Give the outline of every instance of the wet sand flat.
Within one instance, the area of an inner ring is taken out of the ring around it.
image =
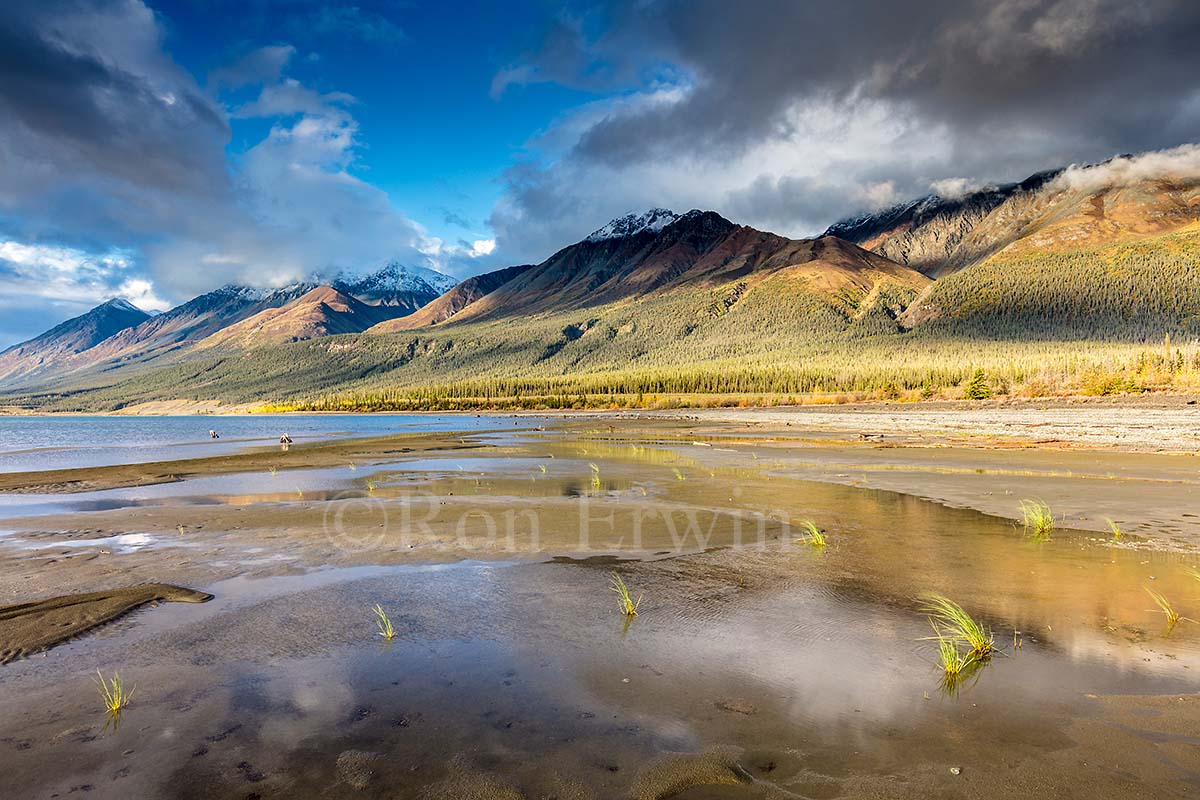
[[[0,665],[60,643],[94,628],[107,623],[146,604],[161,602],[206,602],[212,595],[165,584],[147,584],[113,590],[65,595],[43,600],[0,607]]]
[[[918,446],[909,448],[753,421],[587,418],[513,433],[344,442],[274,472],[258,452],[179,469],[189,477],[139,488],[122,472],[18,479],[21,515],[0,519],[0,595],[8,604],[163,581],[212,594],[213,600],[133,611],[39,654],[0,666],[0,759],[16,797],[319,797],[438,798],[1071,797],[1191,797],[1200,778],[1197,742],[1200,626],[1186,620],[1170,629],[1146,589],[1168,596],[1185,616],[1200,616],[1190,456]],[[929,591],[951,596],[991,629],[1002,652],[959,684],[942,680],[921,603]],[[1045,542],[1026,535],[1015,519],[1017,502],[1034,491],[1059,511],[1059,526]],[[97,668],[136,684],[135,701],[114,720],[103,714],[92,679]],[[636,618],[624,619],[608,586],[614,570],[643,601]],[[822,549],[803,539],[800,520],[815,520],[829,541]],[[371,610],[377,603],[389,614],[397,636],[380,638]],[[1111,510],[1129,529],[1119,542],[1100,523]]]
[[[1108,448],[1126,451],[1196,453],[1200,448],[1200,407],[1194,397],[1148,397],[976,402],[942,402],[832,406],[803,406],[768,409],[701,409],[685,412],[692,418],[742,425],[755,424],[776,427],[792,426],[815,432],[860,435],[906,444],[1020,446],[1048,449],[1085,448]],[[641,412],[652,416],[673,416],[668,412]]]

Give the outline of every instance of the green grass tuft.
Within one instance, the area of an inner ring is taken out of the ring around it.
[[[1053,515],[1048,505],[1044,501],[1032,499],[1025,499],[1020,502],[1020,509],[1022,513],[1025,533],[1040,541],[1050,540],[1055,524]]]
[[[394,640],[395,634],[395,630],[386,612],[381,605],[376,604],[372,610],[376,618],[377,634],[388,641]]]
[[[1165,596],[1148,588],[1144,589],[1148,593],[1165,616],[1167,621],[1168,627],[1174,627],[1182,618]]]
[[[121,677],[115,671],[111,680],[106,680],[98,669],[96,682],[103,701],[105,710],[112,716],[119,715],[130,703],[133,691],[132,687],[127,690]]]
[[[967,655],[976,660],[986,659],[996,651],[994,637],[991,632],[975,620],[959,605],[943,595],[929,594],[924,597],[925,604],[922,608],[928,615],[940,642],[943,637],[955,644],[964,645],[967,649]]]
[[[637,615],[643,598],[640,594],[636,602],[633,600],[628,588],[619,574],[613,571],[610,575],[610,590],[614,592],[618,597],[619,606],[622,614],[629,618]]]
[[[939,666],[943,669],[945,682],[956,682],[962,678],[969,668],[977,662],[977,658],[969,653],[964,653],[956,640],[942,631],[932,619],[931,625],[935,634],[933,638],[937,643]]]
[[[1118,524],[1113,520],[1109,518],[1105,518],[1107,524],[1110,530],[1114,542],[1120,541],[1123,535],[1122,531]]]
[[[800,525],[804,535],[795,541],[807,543],[816,548],[824,548],[827,543],[826,536],[814,522],[810,520],[804,520]]]

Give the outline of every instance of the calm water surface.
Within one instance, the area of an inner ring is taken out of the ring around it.
[[[516,418],[500,416],[385,414],[340,415],[255,415],[237,416],[174,416],[152,417],[93,416],[38,416],[0,417],[0,472],[12,472],[100,466],[219,455],[278,442],[279,437],[286,432],[297,443],[331,438],[434,431],[459,432],[504,428],[528,428],[542,423],[530,417]],[[208,431],[216,430],[221,439],[211,439]]]
[[[895,493],[799,480],[780,473],[769,457],[724,450],[551,434],[524,436],[502,451],[431,454],[390,464],[289,473],[278,496],[268,493],[285,475],[210,475],[167,486],[13,500],[20,503],[67,503],[100,528],[106,509],[141,504],[245,503],[281,513],[291,504],[321,506],[373,476],[372,503],[400,503],[413,481],[424,480],[442,512],[430,525],[452,533],[455,513],[511,508],[541,513],[547,542],[584,518],[596,520],[595,547],[628,530],[633,509],[655,547],[681,536],[684,555],[642,561],[566,558],[545,562],[330,566],[193,584],[216,595],[210,604],[148,608],[38,656],[0,667],[0,797],[202,798],[533,798],[723,800],[800,797],[1030,798],[1190,797],[1199,789],[1200,624],[1187,620],[1170,629],[1146,590],[1164,593],[1187,616],[1200,618],[1195,556],[1142,549],[1137,535],[1117,544],[1095,533],[1064,528],[1046,542],[1034,542],[1009,520]],[[291,540],[232,539],[206,527],[182,537],[134,531],[108,540],[12,537],[0,541],[32,561],[62,559],[55,570],[107,562],[114,575],[147,576],[180,558],[248,562],[314,547],[298,525]],[[1001,653],[960,683],[947,685],[939,673],[921,598],[932,590],[955,598],[995,633]],[[831,540],[823,550],[772,538],[769,546],[734,547],[717,521],[740,509],[820,522]],[[512,429],[511,417],[393,417],[235,418],[240,425],[287,424],[296,438],[303,418],[331,426],[309,434],[326,437],[365,424]],[[121,673],[138,691],[119,728],[105,728],[93,681],[95,668]],[[615,610],[608,579],[614,566],[646,602],[628,624]],[[398,637],[386,643],[375,634],[371,608],[378,602],[390,612]],[[231,418],[163,420],[164,426],[217,422],[234,437]],[[712,752],[732,752],[737,769],[723,767]]]

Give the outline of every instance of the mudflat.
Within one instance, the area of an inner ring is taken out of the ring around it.
[[[1190,796],[1200,773],[1192,732],[1200,718],[1200,627],[1186,619],[1172,626],[1147,590],[1167,599],[1183,617],[1199,616],[1195,458],[1183,453],[1126,452],[1117,446],[1015,447],[1000,434],[969,443],[905,430],[806,425],[804,415],[717,412],[656,417],[588,416],[512,432],[501,417],[487,433],[381,437],[178,461],[1,476],[0,599],[44,614],[17,617],[44,638],[63,625],[54,610],[101,603],[72,634],[18,649],[0,672],[0,759],[16,796],[173,797],[589,798]],[[990,630],[1000,651],[961,680],[945,680],[923,607],[930,592],[951,597]],[[97,668],[137,686],[134,700],[113,719],[102,710],[93,680]],[[1035,497],[1052,508],[1055,528],[1046,536],[1031,536],[1020,519],[1020,502]],[[610,586],[615,572],[641,602],[636,617],[621,615]],[[380,637],[372,609],[378,604],[394,627],[394,638]],[[814,546],[800,524],[809,519],[824,532],[826,546]]]
[[[74,636],[111,621],[143,605],[159,602],[206,602],[213,597],[205,593],[163,584],[147,584],[136,586],[54,597],[43,600],[0,607],[0,665],[67,640]]]

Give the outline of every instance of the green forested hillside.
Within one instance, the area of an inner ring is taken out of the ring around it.
[[[881,281],[866,293],[845,286],[832,295],[812,292],[808,279],[778,272],[751,285],[742,280],[710,289],[695,288],[580,310],[428,328],[410,332],[338,336],[210,356],[198,354],[174,365],[143,371],[113,385],[100,386],[104,376],[94,376],[95,388],[81,387],[40,397],[57,408],[111,408],[158,398],[213,398],[234,402],[314,400],[334,389],[349,391],[417,387],[504,379],[526,387],[554,387],[553,391],[572,391],[604,374],[701,375],[694,391],[723,391],[741,381],[762,382],[770,372],[817,349],[839,349],[851,343],[900,331],[895,316],[917,295],[914,288]],[[655,392],[658,379],[646,379],[647,390]]]
[[[1033,337],[1012,326],[1009,336],[976,336],[941,323],[902,333],[893,316],[912,299],[915,289],[885,284],[868,293],[813,294],[805,281],[778,275],[749,286],[736,282],[709,290],[689,290],[583,310],[431,328],[395,334],[339,336],[200,358],[138,374],[117,384],[25,399],[54,410],[109,410],[163,398],[273,404],[288,408],[348,410],[634,405],[670,402],[736,402],[735,395],[753,402],[784,402],[809,393],[830,399],[958,397],[968,380],[981,369],[991,392],[1036,396],[1067,391],[1095,393],[1195,386],[1200,369],[1200,353],[1168,327],[1150,331],[1146,339],[1113,331],[1103,338]],[[1164,345],[1165,334],[1175,335],[1175,345]]]
[[[1005,252],[932,283],[858,264],[804,263],[767,273],[748,273],[723,283],[684,286],[600,305],[445,323],[409,331],[345,335],[257,347],[185,350],[176,362],[156,367],[128,365],[115,372],[98,369],[34,394],[5,398],[5,404],[53,410],[111,410],[156,400],[203,400],[323,409],[530,407],[675,402],[684,394],[693,402],[778,402],[806,394],[825,399],[961,397],[971,382],[973,395],[1093,393],[1200,388],[1200,229],[1193,225],[1178,232],[1087,248]]]
[[[1177,233],[1090,248],[1018,253],[1010,256],[1004,253],[938,280],[904,316],[905,323],[927,332],[1012,340],[1053,337],[1129,341],[1160,339],[1168,332],[1180,339],[1200,336],[1200,229],[1193,227]]]

